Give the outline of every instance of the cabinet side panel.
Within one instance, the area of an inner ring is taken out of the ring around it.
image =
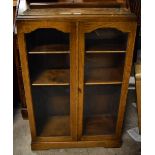
[[[35,138],[36,134],[35,122],[34,115],[32,100],[30,84],[29,74],[28,67],[27,57],[26,50],[26,49],[24,34],[25,33],[20,30],[21,26],[20,23],[17,24],[18,36],[18,43],[20,55],[20,58],[22,70],[22,74],[24,86],[25,95],[26,99],[26,102],[28,110],[28,114],[30,126],[32,139]]]
[[[125,61],[124,71],[123,78],[123,82],[122,86],[120,102],[118,114],[118,117],[116,129],[116,133],[117,137],[120,137],[122,132],[122,126],[124,118],[124,114],[125,110],[126,102],[128,90],[129,81],[132,64],[132,60],[133,56],[134,47],[136,32],[136,28],[137,24],[136,23],[132,23],[132,26],[130,26],[130,31],[127,27],[128,31],[128,38],[127,49]]]

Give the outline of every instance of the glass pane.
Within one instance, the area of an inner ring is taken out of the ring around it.
[[[115,29],[107,28],[105,29],[98,29],[90,33],[85,33],[85,54],[84,77],[84,82],[85,86],[84,89],[84,103],[83,134],[86,135],[110,135],[115,134],[115,130],[116,126],[119,103],[120,98],[121,88],[123,77],[124,65],[126,52],[127,40],[128,36],[127,33],[123,33]]]
[[[55,29],[37,29],[37,30],[25,35],[27,46],[27,53],[28,57],[29,71],[31,87],[33,103],[35,116],[37,135],[40,136],[50,137],[51,136],[70,136],[70,66],[69,33],[64,33]]]
[[[117,117],[118,108],[120,95],[121,86],[119,85],[99,85],[93,86],[95,85],[91,86],[85,86],[85,90],[84,92],[85,96],[84,103],[84,113],[83,130],[83,134],[86,135],[101,135],[114,134],[115,132],[116,123]]]
[[[29,55],[29,59],[30,77],[32,85],[69,85],[70,73],[69,54],[38,54],[40,55],[32,54],[34,55]]]
[[[64,33],[55,29],[45,29],[41,28],[34,31],[25,35],[26,36],[27,46],[27,52],[30,54],[52,53],[69,53],[69,33]]]
[[[69,136],[70,134],[70,91],[69,86],[54,86],[50,87],[48,86],[44,87],[36,86],[34,87],[32,87],[33,105],[34,103],[35,116],[37,132],[38,137],[39,136],[49,136],[47,137],[54,136]]]
[[[105,84],[122,83],[124,64],[125,56],[126,52],[127,38],[127,34],[119,31],[115,29],[98,29],[90,33],[86,33],[85,36],[85,83],[88,84]]]

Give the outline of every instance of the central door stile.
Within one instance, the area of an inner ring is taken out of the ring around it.
[[[79,38],[78,42],[79,52],[78,50],[79,55],[78,59],[79,63],[79,79],[78,83],[79,81],[78,88],[79,99],[78,106],[78,140],[81,140],[82,135],[83,123],[83,106],[84,102],[83,104],[84,96],[84,35],[82,27],[82,22],[79,23],[78,37],[79,35],[78,39]]]
[[[71,119],[71,133],[72,139],[73,141],[77,141],[77,129],[78,123],[77,125],[78,120],[77,116],[78,114],[77,110],[78,102],[78,23],[74,23],[76,22],[72,23],[71,24],[71,28],[70,45],[70,62],[71,66],[70,71],[71,72],[70,75],[70,99]]]

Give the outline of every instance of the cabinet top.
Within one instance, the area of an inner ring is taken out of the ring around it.
[[[61,7],[67,7],[65,6],[70,7],[75,7],[79,6],[86,7],[110,7],[125,6],[126,2],[126,0],[27,0],[27,2],[31,5],[38,5],[39,2],[39,5],[50,5],[55,7],[59,7],[61,4]]]
[[[33,3],[30,5],[27,0],[20,0],[18,10],[17,20],[30,19],[46,19],[44,18],[51,19],[58,19],[60,18],[61,20],[72,19],[72,20],[75,19],[83,19],[95,17],[106,17],[110,19],[112,16],[112,18],[119,17],[132,17],[133,19],[134,15],[130,12],[130,10],[124,7],[87,7],[80,6],[76,7],[72,7],[67,5],[62,7],[55,7],[55,5],[53,5],[46,3],[45,4],[39,3]],[[74,0],[44,0],[47,1],[51,1],[59,3],[58,2],[58,1],[64,3],[69,1],[73,1]],[[30,0],[28,1],[37,2],[42,0]],[[95,0],[95,2],[100,1],[107,1],[105,0]],[[82,0],[85,1],[94,1],[92,0]],[[75,0],[78,1],[83,1],[81,0]]]

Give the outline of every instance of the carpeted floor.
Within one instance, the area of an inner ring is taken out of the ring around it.
[[[137,113],[136,108],[131,104],[136,101],[135,100],[135,90],[133,89],[134,90],[129,90],[128,96],[127,103],[125,118],[123,132],[123,138],[122,136],[123,142],[121,148],[101,148],[103,147],[97,148],[83,148],[63,149],[54,149],[43,151],[31,151],[31,146],[30,148],[31,140],[29,126],[28,122],[27,120],[23,120],[21,116],[20,110],[18,109],[14,111],[14,132],[13,130],[14,138],[14,155],[140,155],[141,145],[140,143],[136,142],[130,137],[126,131],[129,129],[137,126]]]

